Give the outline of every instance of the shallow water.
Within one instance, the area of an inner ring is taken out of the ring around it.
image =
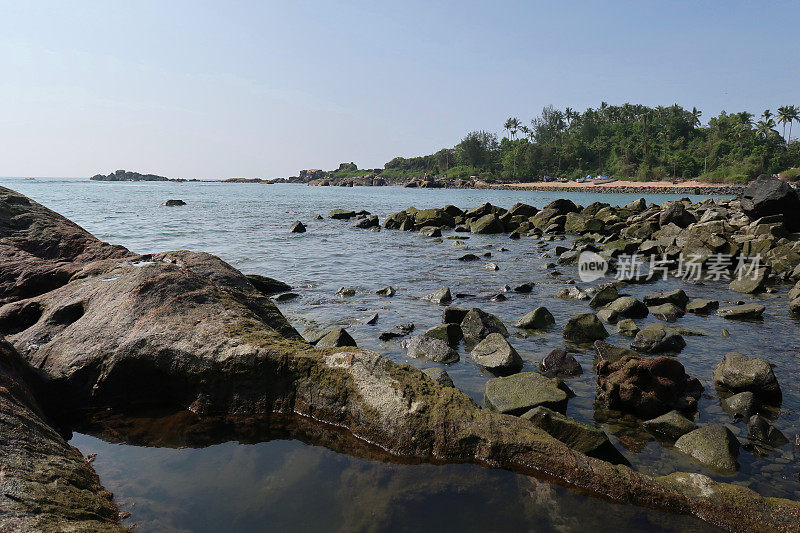
[[[301,298],[278,305],[299,332],[306,327],[346,326],[360,346],[424,369],[435,364],[405,357],[397,341],[379,342],[378,333],[412,321],[419,332],[441,322],[441,307],[419,299],[442,286],[473,296],[457,299],[456,305],[477,306],[498,316],[509,326],[537,305],[546,305],[556,318],[556,327],[544,334],[525,337],[511,326],[512,342],[525,361],[525,370],[535,370],[540,359],[553,348],[564,345],[560,329],[569,317],[588,310],[586,303],[552,298],[576,272],[574,267],[559,267],[563,279],[546,278],[545,259],[533,239],[467,235],[466,248],[456,248],[448,238],[439,243],[410,232],[357,230],[346,221],[312,219],[335,208],[365,209],[382,217],[412,205],[422,208],[453,204],[465,208],[487,201],[507,208],[519,201],[540,207],[564,195],[583,205],[597,200],[623,205],[642,195],[629,195],[523,191],[425,190],[393,188],[352,188],[202,183],[103,183],[80,180],[0,178],[0,184],[21,192],[68,217],[101,238],[142,253],[186,248],[212,252],[243,271],[275,277],[293,285]],[[611,515],[619,516],[618,527],[653,530],[652,519],[670,529],[689,527],[674,517],[607,505],[519,475],[471,466],[392,465],[356,458],[289,440],[242,445],[230,442],[199,449],[177,449],[111,444],[87,435],[76,435],[72,442],[85,453],[99,452],[95,465],[103,481],[138,522],[153,528],[219,529],[219,524],[237,524],[236,530],[259,529],[269,522],[293,529],[364,529],[367,523],[390,529],[410,529],[427,525],[471,529],[524,528],[542,530],[584,530],[592,517],[607,526]],[[800,334],[800,323],[788,315],[784,288],[779,295],[757,297],[768,309],[762,324],[691,315],[679,319],[676,325],[708,334],[690,337],[678,360],[707,387],[696,418],[702,423],[727,423],[745,444],[746,427],[722,411],[710,378],[713,367],[730,349],[769,358],[783,390],[783,404],[774,424],[790,438],[800,430]],[[569,401],[567,414],[603,427],[637,470],[657,474],[678,470],[702,472],[717,479],[745,484],[764,494],[800,499],[798,453],[789,443],[761,459],[742,449],[739,473],[722,476],[651,440],[635,429],[595,421],[593,355],[582,348],[583,375],[567,382],[577,395]],[[749,301],[751,297],[730,292],[721,282],[697,285],[671,280],[628,287],[624,291],[638,298],[653,292],[682,286],[690,297]],[[460,347],[461,361],[445,367],[457,386],[481,403],[483,386],[487,378]],[[507,293],[507,302],[488,301],[503,285],[536,282],[531,294]],[[468,264],[455,260],[461,254],[492,252],[492,258]],[[395,298],[381,298],[373,292],[386,284],[398,289]],[[296,219],[308,226],[306,234],[288,234],[287,227]],[[341,285],[355,287],[357,296],[342,299],[334,294]],[[167,198],[183,198],[188,206],[172,208],[159,206]],[[630,341],[609,328],[611,343],[627,346]],[[648,201],[659,203],[682,195],[645,195]],[[377,312],[380,318],[375,326],[362,325],[363,318]],[[498,264],[498,272],[482,268],[487,260]],[[636,322],[642,327],[657,320],[650,317]],[[305,516],[309,509],[318,509],[317,516]],[[547,243],[548,250],[564,242]],[[731,337],[721,337],[723,327]]]

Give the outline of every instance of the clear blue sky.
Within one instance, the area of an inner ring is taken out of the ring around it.
[[[353,161],[363,168],[381,166],[395,155],[422,155],[457,143],[468,130],[481,129],[499,132],[506,117],[513,115],[527,121],[548,104],[581,109],[604,102],[698,106],[706,119],[722,110],[754,112],[800,102],[800,3],[719,1],[541,2],[372,1],[344,2],[54,1],[0,3],[0,176],[85,176],[125,168],[176,177],[288,176],[303,168],[333,168],[341,161]]]

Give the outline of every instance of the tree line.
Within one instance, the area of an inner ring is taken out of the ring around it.
[[[422,174],[460,178],[475,176],[485,180],[528,181],[546,178],[575,178],[591,174],[604,174],[618,178],[644,181],[680,178],[698,178],[709,181],[743,182],[763,173],[773,174],[800,166],[800,142],[792,138],[792,124],[800,121],[800,109],[796,106],[782,106],[774,113],[767,108],[759,118],[748,112],[728,113],[724,111],[703,124],[701,111],[696,108],[689,110],[677,105],[652,107],[630,104],[611,106],[604,102],[598,107],[579,112],[567,107],[564,111],[548,106],[526,124],[512,116],[502,125],[506,134],[499,141],[496,134],[485,131],[471,131],[453,148],[445,148],[431,155],[409,158],[397,157],[386,164],[383,173],[388,177],[418,176]]]

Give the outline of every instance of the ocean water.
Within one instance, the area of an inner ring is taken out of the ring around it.
[[[560,196],[582,204],[599,201],[622,205],[642,195],[632,195],[519,191],[447,190],[204,183],[102,183],[82,179],[0,178],[0,184],[21,192],[68,217],[102,239],[141,253],[190,248],[214,253],[245,273],[260,273],[292,284],[300,298],[278,305],[296,329],[345,326],[361,347],[375,350],[399,362],[425,368],[436,364],[406,357],[397,341],[380,342],[377,335],[401,323],[414,322],[417,333],[440,323],[442,307],[420,299],[443,285],[464,296],[454,303],[496,313],[509,327],[512,343],[525,361],[524,371],[536,370],[542,357],[564,343],[560,330],[569,317],[588,310],[586,303],[552,298],[576,274],[575,267],[558,267],[562,277],[548,277],[543,265],[556,259],[544,257],[533,239],[458,234],[467,246],[456,248],[450,238],[439,242],[411,232],[358,230],[346,221],[312,219],[335,208],[364,209],[381,217],[411,206],[423,208],[453,204],[466,209],[487,201],[506,208],[519,201],[540,207]],[[339,452],[295,440],[266,437],[257,442],[234,435],[206,445],[140,440],[125,445],[105,431],[77,432],[71,442],[86,454],[98,453],[94,464],[103,482],[141,530],[250,531],[277,528],[293,530],[405,530],[427,528],[476,530],[517,528],[541,531],[580,531],[599,526],[644,530],[702,530],[707,527],[693,520],[642,509],[606,504],[525,476],[467,465],[397,465]],[[679,360],[706,388],[698,409],[697,423],[727,423],[744,445],[748,428],[723,411],[711,380],[712,368],[732,349],[771,360],[783,391],[783,403],[775,415],[775,426],[791,439],[800,429],[800,322],[788,315],[784,287],[778,294],[753,297],[731,293],[721,281],[693,284],[673,279],[624,289],[636,297],[681,286],[692,297],[732,300],[756,300],[768,307],[763,323],[734,322],[715,317],[685,316],[676,325],[706,334],[689,337]],[[584,372],[567,383],[577,394],[569,403],[566,414],[603,428],[637,470],[658,475],[678,470],[704,473],[714,478],[746,485],[763,494],[800,499],[798,451],[789,444],[761,457],[742,449],[737,474],[723,476],[650,439],[630,421],[607,421],[595,416],[593,354],[582,347],[566,346],[575,350]],[[482,404],[484,383],[491,377],[479,369],[460,346],[461,361],[444,366],[456,385]],[[556,326],[543,334],[527,336],[509,326],[538,305],[546,305],[556,318]],[[508,293],[506,302],[489,301],[504,284],[536,283],[532,294]],[[627,347],[630,341],[609,325],[609,342]],[[461,254],[493,254],[484,261],[465,263],[456,260]],[[307,234],[291,234],[286,231],[295,219],[307,224]],[[394,298],[380,298],[374,292],[387,284],[398,289]],[[354,287],[357,295],[345,299],[334,294],[342,286]],[[682,195],[645,195],[646,200],[659,203]],[[171,197],[185,200],[185,207],[161,207]],[[378,313],[377,325],[364,325],[364,318]],[[496,272],[483,268],[488,260],[500,266]],[[642,327],[657,320],[650,317],[636,322]],[[569,241],[547,243],[551,256],[553,247]]]

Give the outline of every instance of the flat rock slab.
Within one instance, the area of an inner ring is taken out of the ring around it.
[[[487,408],[505,414],[520,415],[538,406],[543,406],[556,411],[561,411],[565,409],[568,396],[566,392],[559,387],[557,382],[535,372],[526,372],[510,376],[491,379],[487,381],[484,391],[484,399]]]
[[[759,304],[744,304],[740,305],[719,308],[716,313],[719,316],[730,319],[760,319],[767,308],[763,305]]]
[[[695,430],[698,426],[693,422],[681,414],[677,411],[673,410],[656,418],[643,422],[643,428],[652,435],[660,439],[673,442],[685,434]]]

